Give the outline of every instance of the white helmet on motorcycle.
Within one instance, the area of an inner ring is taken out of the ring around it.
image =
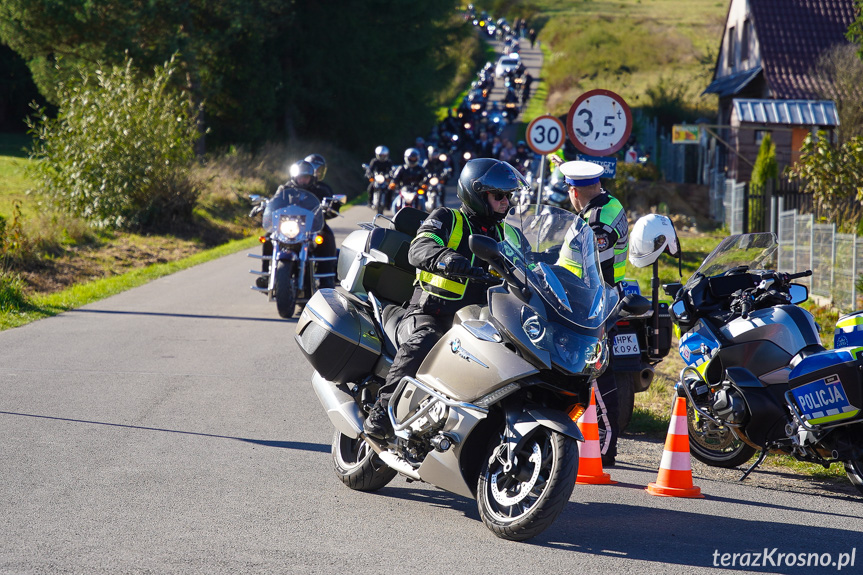
[[[635,266],[640,268],[645,267],[655,262],[662,253],[667,253],[676,258],[680,258],[680,246],[674,226],[668,217],[656,214],[649,214],[638,219],[634,225],[630,236],[628,260]]]
[[[387,161],[389,157],[389,149],[385,146],[382,145],[375,148],[375,155],[378,160],[383,161]]]
[[[325,177],[327,169],[326,159],[320,154],[315,153],[307,156],[304,160],[312,165],[314,169],[314,175],[317,181],[323,181]]]
[[[404,157],[404,161],[406,166],[410,167],[414,167],[419,164],[420,152],[415,148],[409,148],[405,150]]]

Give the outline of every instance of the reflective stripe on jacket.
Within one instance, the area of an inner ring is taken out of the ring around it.
[[[463,299],[469,280],[450,278],[417,268],[416,279],[422,290],[442,299],[451,300],[458,300]],[[419,233],[417,238],[424,237],[430,238],[440,245],[452,249],[469,260],[474,266],[475,257],[468,247],[468,238],[473,232],[471,224],[467,221],[467,233],[465,233],[464,224],[467,219],[459,210],[447,209],[454,215],[453,227],[445,244],[442,238],[430,232]],[[501,222],[498,226],[498,237],[503,238],[505,234],[518,234],[515,230]]]

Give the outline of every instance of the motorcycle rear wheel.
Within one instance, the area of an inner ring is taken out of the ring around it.
[[[858,492],[863,493],[863,459],[855,459],[853,460],[845,461],[844,466],[847,476],[850,481],[858,491]]]
[[[283,318],[292,318],[295,312],[296,302],[296,290],[293,275],[293,262],[278,261],[275,273],[275,296],[278,314]]]
[[[635,379],[640,375],[635,372],[620,372],[614,374],[618,397],[618,403],[619,413],[618,417],[619,433],[623,433],[630,423],[634,409]]]
[[[334,437],[331,451],[336,473],[344,484],[354,490],[371,492],[380,489],[385,486],[397,475],[396,471],[386,466],[363,438],[350,438],[336,430]]]
[[[564,509],[571,495],[577,475],[578,465],[578,448],[576,440],[543,427],[538,427],[528,440],[513,469],[508,473],[504,473],[501,462],[493,455],[500,445],[494,444],[487,454],[478,480],[477,501],[480,515],[485,525],[498,537],[514,541],[522,541],[535,536],[550,526]]]
[[[756,450],[736,437],[728,427],[720,429],[711,422],[703,418],[697,421],[695,412],[691,405],[687,404],[687,423],[691,455],[697,460],[714,467],[727,468],[737,467],[747,462],[755,454]]]

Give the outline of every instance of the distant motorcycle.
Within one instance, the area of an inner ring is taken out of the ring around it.
[[[390,180],[390,175],[382,173],[372,173],[368,164],[363,163],[362,166],[364,169],[368,180],[372,185],[372,196],[371,200],[372,206],[377,214],[381,214],[385,211],[387,191]]]
[[[431,212],[443,205],[444,192],[444,188],[452,170],[448,166],[439,171],[441,172],[430,173],[427,178],[428,188],[426,196],[425,210]],[[446,156],[441,154],[442,161],[446,161]]]
[[[280,187],[274,196],[268,200],[254,194],[249,198],[255,206],[251,215],[263,212],[262,225],[266,233],[261,238],[262,243],[270,243],[272,248],[271,255],[247,254],[252,258],[269,260],[268,271],[249,270],[251,274],[267,278],[267,287],[252,286],[252,290],[267,294],[269,301],[275,301],[279,315],[285,319],[294,316],[296,305],[306,303],[318,288],[317,282],[323,275],[315,272],[316,264],[336,260],[336,257],[319,257],[314,255],[314,247],[322,242],[320,233],[323,229],[325,220],[337,216],[340,208],[346,201],[346,196],[338,195],[320,200],[308,191],[291,187]]]
[[[398,190],[398,194],[393,203],[393,213],[397,212],[404,207],[410,207],[422,210],[425,210],[426,198],[428,187],[428,182],[421,182],[423,183],[404,185]]]

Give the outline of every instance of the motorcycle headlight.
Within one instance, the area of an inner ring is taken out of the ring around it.
[[[447,161],[447,157],[446,154],[440,154],[439,159],[441,162],[445,162]]]
[[[385,176],[381,174],[377,174],[375,177],[375,183],[376,181],[379,185],[380,184],[385,182]]]
[[[280,234],[291,240],[295,239],[300,233],[303,226],[303,222],[295,216],[283,216],[280,220],[278,229]]]
[[[435,186],[439,183],[439,179],[436,177],[432,177],[430,180],[430,185]]]
[[[472,156],[473,155],[469,152],[465,152],[464,155],[464,160],[470,160]]]

